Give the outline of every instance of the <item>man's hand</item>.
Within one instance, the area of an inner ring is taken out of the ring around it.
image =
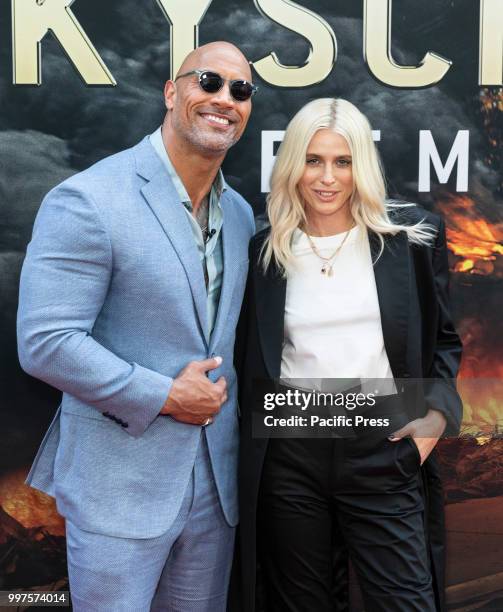
[[[390,441],[396,442],[409,435],[413,440],[417,447],[421,458],[421,466],[433,449],[444,431],[446,426],[446,420],[444,415],[437,410],[430,409],[425,417],[413,420],[396,432],[388,437]]]
[[[167,399],[160,412],[163,415],[168,415],[177,420],[186,423],[196,425],[203,425],[211,423],[215,414],[219,412],[222,405],[227,399],[226,383],[225,378],[221,377],[214,383],[207,378],[206,372],[218,368],[222,362],[221,356],[209,359],[190,362],[174,380]]]

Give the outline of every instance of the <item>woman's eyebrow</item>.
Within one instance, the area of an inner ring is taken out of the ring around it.
[[[312,152],[306,152],[306,157],[316,157],[320,158],[323,157],[323,154]],[[335,156],[335,159],[352,159],[352,155],[350,154],[341,154],[343,155],[339,155]]]

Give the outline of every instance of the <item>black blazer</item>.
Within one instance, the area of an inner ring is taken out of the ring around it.
[[[444,222],[438,216],[416,207],[399,208],[394,220],[403,224],[412,224],[423,219],[437,230],[433,246],[417,246],[409,243],[405,232],[386,237],[384,250],[374,267],[385,347],[394,378],[433,378],[425,393],[425,410],[429,407],[442,411],[447,419],[446,435],[458,435],[462,416],[462,404],[453,382],[458,372],[462,345],[451,321],[448,288],[448,265]],[[256,554],[255,547],[257,498],[267,440],[252,438],[252,393],[255,379],[279,378],[282,354],[286,282],[273,264],[264,275],[259,259],[260,250],[268,232],[267,228],[255,235],[250,244],[250,270],[238,330],[235,355],[239,384],[239,403],[241,414],[240,478],[240,509],[241,521],[239,539],[240,558],[237,565],[241,574],[241,609],[246,612],[254,612]],[[434,451],[423,466],[430,550],[439,609],[443,609],[443,559],[444,555],[443,532],[443,496],[436,455]],[[369,231],[370,246],[374,261],[379,249],[379,239]]]

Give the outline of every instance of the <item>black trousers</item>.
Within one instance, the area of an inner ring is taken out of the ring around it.
[[[387,440],[387,432],[379,436],[364,435],[351,439],[270,439],[263,469],[258,508],[258,538],[259,554],[265,580],[268,612],[332,612],[334,608],[334,586],[333,550],[342,534],[360,583],[366,612],[432,612],[436,611],[424,526],[424,509],[419,470],[421,457],[413,440],[406,439],[393,443]]]

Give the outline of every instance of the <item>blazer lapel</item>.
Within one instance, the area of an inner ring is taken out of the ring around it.
[[[265,363],[270,378],[275,379],[280,377],[284,332],[284,322],[286,291],[286,279],[279,274],[275,264],[271,263],[265,275],[260,264],[255,263],[253,269],[256,292],[255,298],[257,313],[257,321],[260,342]]]
[[[206,338],[207,322],[206,291],[203,271],[188,218],[179,199],[177,192],[156,154],[147,137],[136,146],[137,152],[136,156],[138,173],[149,181],[140,189],[151,209],[171,243],[185,271],[191,290],[199,321],[203,338]]]
[[[385,237],[385,244],[383,252],[374,266],[374,270],[381,318],[381,322],[385,348],[394,377],[402,377],[406,372],[406,356],[408,335],[410,266],[409,256],[408,239],[405,232],[400,232],[394,236]],[[373,262],[378,255],[380,243],[376,233],[368,231]]]
[[[236,275],[238,271],[238,262],[233,254],[238,252],[236,241],[236,236],[232,229],[234,225],[234,219],[235,211],[232,202],[224,191],[221,198],[222,217],[223,215],[221,234],[223,254],[223,276],[220,296],[214,328],[210,340],[210,350],[216,347],[226,322],[227,315],[231,301],[233,291],[236,284]]]

